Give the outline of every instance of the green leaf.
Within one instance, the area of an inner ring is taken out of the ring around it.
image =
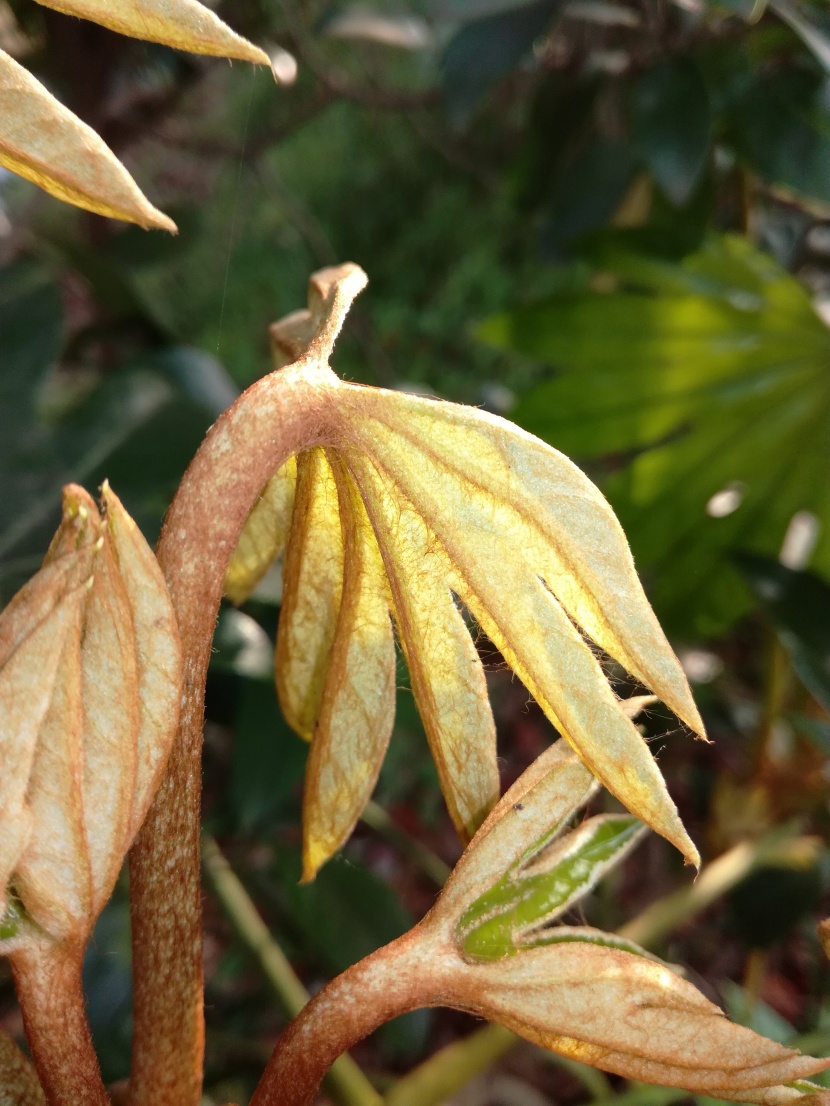
[[[543,232],[542,245],[545,250],[554,254],[563,246],[582,236],[603,226],[621,203],[633,179],[636,167],[635,160],[627,144],[599,139],[590,144],[575,161],[560,173],[553,185],[549,201],[550,221]]]
[[[788,66],[768,71],[748,71],[738,77],[726,106],[728,140],[740,157],[768,183],[807,199],[830,202],[830,116],[826,106],[823,75],[815,68]]]
[[[770,6],[800,37],[826,70],[830,71],[830,16],[825,7],[802,0],[770,0]]]
[[[452,121],[459,126],[464,124],[485,94],[499,81],[517,67],[530,52],[536,39],[547,29],[562,6],[562,0],[537,0],[506,11],[499,11],[468,23],[455,34],[448,44],[442,59],[442,73],[447,110]]]
[[[830,572],[830,488],[826,476],[830,462],[830,335],[801,285],[743,238],[716,237],[679,265],[634,257],[609,257],[607,268],[618,272],[622,290],[608,295],[589,293],[561,296],[487,320],[478,333],[495,344],[529,354],[561,371],[528,393],[512,413],[518,423],[571,455],[582,459],[629,453],[634,459],[607,482],[605,489],[623,524],[641,570],[651,575],[651,595],[661,618],[674,632],[716,634],[750,606],[740,586],[727,556],[735,547],[776,555],[793,514],[810,510],[823,524],[813,563],[820,572]]]
[[[735,560],[745,580],[770,617],[799,677],[810,693],[830,712],[830,586],[824,580],[810,572],[793,570],[772,559],[755,555],[737,554]]]
[[[640,77],[632,90],[631,104],[634,142],[655,179],[672,202],[681,207],[688,201],[701,177],[708,156],[711,134],[711,119],[707,90],[700,72],[692,59],[684,56],[677,56],[661,62]]]
[[[528,850],[520,860],[488,891],[476,899],[461,917],[457,931],[465,954],[475,959],[496,960],[557,939],[556,933],[543,928],[580,900],[611,867],[615,865],[642,835],[643,826],[639,820],[625,815],[606,815],[590,819],[555,846],[549,843],[561,830],[561,823]]]
[[[271,684],[262,680],[246,679],[241,684],[234,728],[234,745],[230,771],[228,800],[239,829],[243,834],[265,827],[272,833],[274,824],[280,817],[286,818],[293,796],[297,795],[296,810],[290,811],[295,820],[299,815],[299,797],[308,748],[289,728],[281,716]]]

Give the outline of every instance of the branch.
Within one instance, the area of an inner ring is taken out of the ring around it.
[[[268,479],[290,455],[322,442],[333,431],[332,390],[326,383],[335,379],[326,366],[311,358],[259,380],[217,421],[188,469],[167,516],[157,550],[179,623],[184,659],[182,712],[179,732],[162,785],[132,852],[130,861],[135,1019],[131,1106],[197,1106],[201,1093],[203,1050],[203,996],[199,841],[202,731],[205,681],[215,623],[222,595],[225,570],[249,512]]]

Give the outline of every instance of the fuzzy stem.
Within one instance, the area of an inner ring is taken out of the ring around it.
[[[163,782],[130,856],[135,1025],[131,1085],[131,1106],[197,1106],[200,1100],[204,1041],[199,837],[202,733],[205,678],[226,569],[249,511],[267,481],[291,454],[335,437],[336,416],[332,401],[338,381],[325,366],[301,362],[257,381],[212,427],[184,477],[167,516],[157,550],[177,617],[184,655],[182,709],[178,735]]]
[[[57,946],[43,945],[18,951],[11,958],[16,988],[30,1050],[49,1106],[110,1106],[93,1046],[86,1016],[81,977],[83,942]]]
[[[257,960],[266,979],[289,1017],[295,1017],[310,1000],[310,996],[266,926],[246,890],[211,836],[202,835],[202,864],[208,882],[224,909],[238,937]],[[332,1098],[342,1106],[381,1106],[382,1100],[358,1066],[348,1055],[341,1055],[332,1065],[324,1080]]]
[[[249,1106],[309,1106],[326,1072],[337,1057],[390,1019],[420,1007],[442,1004],[442,986],[445,982],[442,953],[425,942],[422,926],[418,926],[400,938],[369,956],[340,975],[313,998],[282,1034]]]

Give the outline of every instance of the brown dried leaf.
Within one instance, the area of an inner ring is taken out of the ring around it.
[[[336,630],[328,660],[328,669],[306,773],[303,812],[303,881],[312,880],[319,868],[347,839],[373,791],[392,729],[395,705],[395,654],[385,577],[378,547],[362,503],[351,478],[335,458],[332,462],[343,529],[344,576]]]
[[[40,83],[6,53],[0,51],[0,165],[31,181],[58,198],[99,214],[136,223],[146,228],[158,228],[176,232],[175,223],[149,203],[124,167],[95,132],[55,99]]]
[[[239,59],[270,66],[270,59],[266,53],[234,32],[210,10],[195,0],[75,0],[37,0],[43,5],[66,14],[88,19],[120,33],[141,39],[159,42],[171,47],[203,54]]]
[[[290,458],[269,481],[256,504],[249,514],[225,575],[224,593],[234,604],[241,604],[247,599],[273,562],[285,548],[291,523],[297,468],[295,458]]]
[[[312,739],[319,715],[329,657],[335,634],[343,584],[344,553],[337,489],[333,473],[322,449],[313,449],[299,458],[292,523],[285,559],[283,579],[283,598],[278,630],[275,657],[277,690],[285,718],[298,734],[308,740]]]

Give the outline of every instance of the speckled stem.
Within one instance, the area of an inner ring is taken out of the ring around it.
[[[250,509],[269,478],[291,454],[321,442],[336,442],[336,379],[327,367],[300,363],[259,380],[214,424],[186,473],[167,516],[157,550],[178,619],[184,658],[182,710],[179,732],[166,775],[130,856],[135,1022],[130,1099],[132,1106],[198,1106],[201,1095],[203,1048],[203,993],[199,838],[203,710],[206,673],[226,568]]]
[[[45,945],[15,952],[11,959],[17,993],[30,1049],[49,1106],[110,1106],[93,1046],[86,1016],[81,978],[84,942],[73,942],[58,946]]]
[[[337,977],[317,994],[283,1032],[249,1106],[309,1106],[327,1070],[338,1056],[390,1019],[420,1007],[449,1004],[449,989],[456,961],[422,924],[361,961]]]

